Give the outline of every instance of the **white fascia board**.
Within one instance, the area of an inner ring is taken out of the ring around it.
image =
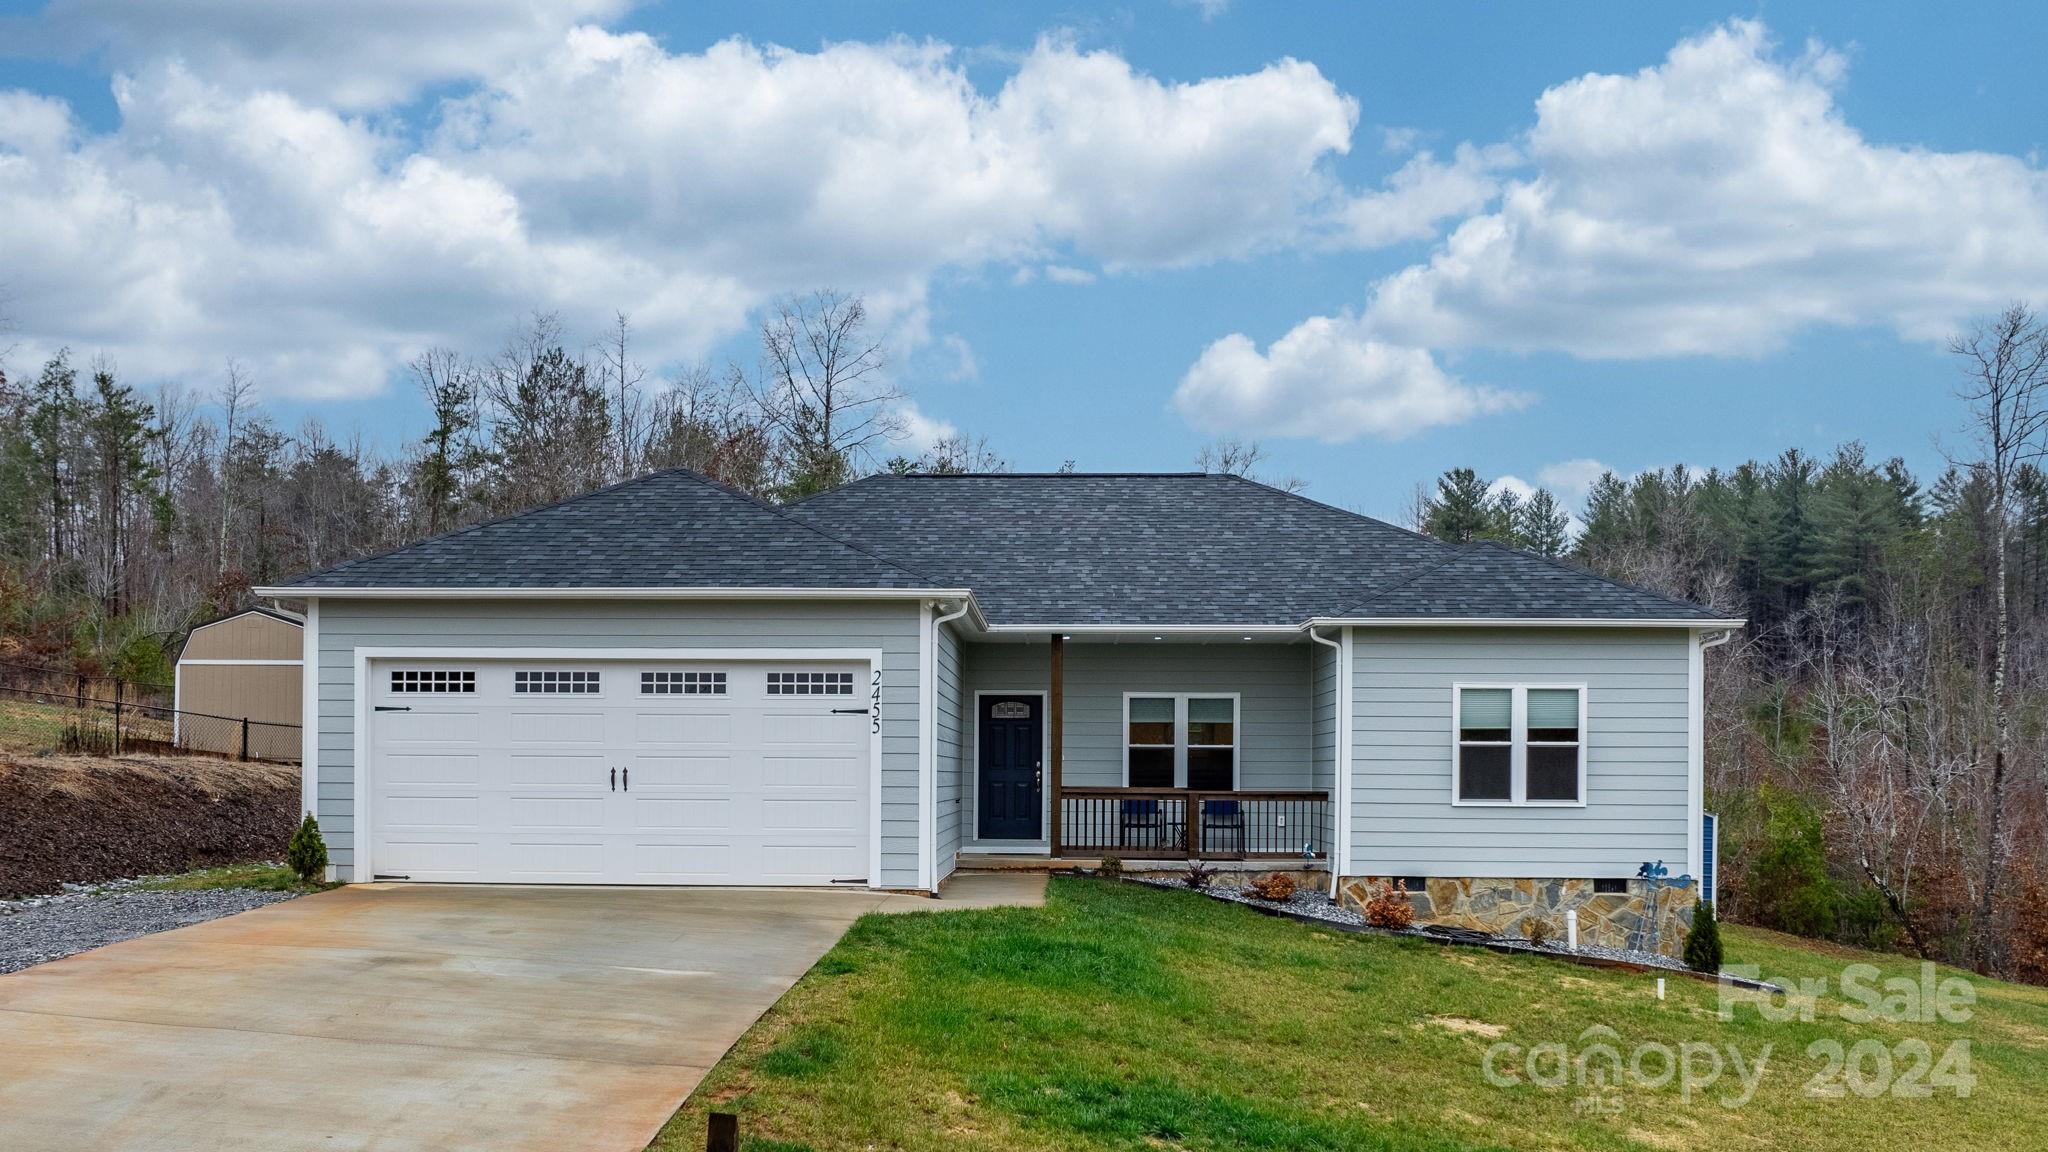
[[[1310,620],[1302,627],[1465,628],[1682,628],[1696,630],[1713,630],[1744,627],[1746,619],[1588,618],[1494,618],[1472,617],[1435,618],[1395,617],[1391,618],[1356,618],[1318,617]]]
[[[935,598],[972,599],[972,591],[964,588],[820,588],[798,587],[665,587],[661,586],[521,587],[384,586],[374,587],[327,587],[273,586],[253,589],[252,594],[266,598],[319,599],[699,599],[730,600],[763,599],[852,599],[911,600]]]

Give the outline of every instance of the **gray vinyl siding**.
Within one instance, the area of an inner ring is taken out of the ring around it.
[[[1312,787],[1334,798],[1337,770],[1338,726],[1338,651],[1328,646],[1312,642],[1310,650],[1311,738]],[[1320,845],[1325,852],[1335,841],[1336,805],[1327,805]]]
[[[1123,702],[1125,692],[1239,692],[1238,788],[1246,789],[1304,789],[1311,786],[1310,742],[1309,653],[1303,644],[1117,644],[1070,641],[1065,644],[1064,783],[1074,786],[1119,786],[1124,783]],[[966,646],[963,698],[971,712],[976,691],[1045,691],[1049,683],[1049,646],[1044,643],[979,643]],[[973,840],[972,732],[969,728],[964,836]]]
[[[935,717],[936,879],[944,879],[956,866],[963,817],[962,768],[965,755],[963,745],[963,705],[961,697],[961,644],[949,625],[938,627],[934,639],[935,658],[936,710]]]
[[[1352,874],[1517,877],[1625,877],[1649,860],[1664,860],[1676,874],[1685,870],[1688,853],[1688,716],[1690,636],[1684,630],[1360,629],[1354,633]],[[1452,805],[1452,684],[1489,682],[1584,683],[1587,687],[1587,803],[1585,807],[1462,807]]]
[[[322,598],[319,621],[318,814],[333,862],[346,878],[354,858],[354,652],[357,647],[544,648],[789,648],[878,649],[882,651],[882,796],[881,809],[882,887],[911,888],[918,886],[919,608],[915,602],[591,600],[355,601]]]

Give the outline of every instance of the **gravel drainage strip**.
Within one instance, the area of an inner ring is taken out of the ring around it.
[[[244,889],[210,889],[186,891],[128,891],[139,880],[98,885],[69,887],[61,894],[17,900],[0,900],[0,974],[9,973],[113,943],[202,922],[294,898],[298,893]]]

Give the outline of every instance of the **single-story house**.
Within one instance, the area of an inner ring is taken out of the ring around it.
[[[1702,872],[1702,651],[1743,621],[1502,546],[1458,547],[1246,479],[1220,474],[1032,474],[870,477],[785,507],[677,469],[328,569],[258,594],[306,603],[304,805],[321,819],[337,878],[526,883],[848,885],[927,891],[978,856],[1254,859],[1318,870],[1348,900],[1404,879],[1425,919],[1488,923],[1576,906],[1625,920],[1643,907],[1646,863],[1687,879]],[[1664,911],[1690,906],[1681,884]]]
[[[280,761],[299,760],[304,676],[302,664],[303,620],[299,614],[257,606],[223,616],[191,628],[174,664],[173,739],[178,748]]]

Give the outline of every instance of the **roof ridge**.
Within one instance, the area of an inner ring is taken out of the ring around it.
[[[1442,547],[1455,547],[1428,535],[1391,522],[1328,503],[1236,473],[1204,473],[1218,477],[1231,479],[1322,509],[1336,512],[1344,516],[1399,533]]]
[[[833,533],[766,500],[687,468],[673,468],[665,471],[684,475],[716,490],[740,498],[777,517],[885,565],[936,585],[946,583],[941,578],[885,556],[867,547]]]
[[[1473,542],[1490,546],[1498,550],[1537,561],[1565,572],[1588,577],[1619,589],[1694,610],[1710,612],[1715,611],[1707,606],[1613,578],[1597,571],[1570,563],[1560,558],[1554,558],[1492,540]]]
[[[528,515],[564,507],[651,480],[665,474],[688,469],[660,469],[552,502],[502,514],[482,521],[436,534],[366,555],[355,557],[305,573],[292,579],[294,585],[325,575],[388,557],[413,548],[475,532]]]

